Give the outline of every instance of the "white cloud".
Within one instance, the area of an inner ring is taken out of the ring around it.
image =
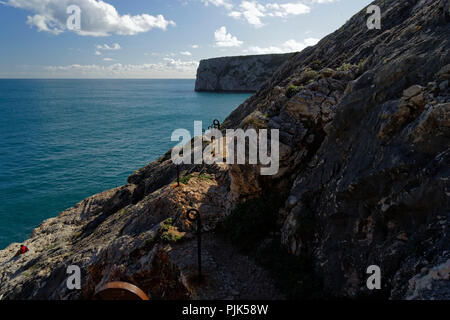
[[[270,10],[272,11],[268,12],[268,16],[281,17],[285,17],[289,15],[297,15],[306,14],[310,12],[310,8],[302,3],[292,3],[280,4],[272,3],[274,4],[269,4],[265,7]]]
[[[263,25],[260,19],[261,18],[266,16],[266,7],[260,4],[255,1],[242,1],[237,11],[232,11],[229,15],[232,17],[237,19],[242,18],[246,20],[250,24],[259,27]]]
[[[299,42],[293,39],[291,39],[283,43],[281,47],[269,46],[271,47],[264,47],[252,46],[242,52],[247,53],[259,54],[280,53],[284,53],[301,51],[309,46],[313,46],[318,43],[320,39],[312,38],[306,38],[303,42]]]
[[[183,51],[179,53],[182,55],[187,56],[192,56],[192,54],[188,51]]]
[[[107,58],[102,59],[105,61],[114,61],[114,59],[106,57]]]
[[[285,51],[283,51],[283,49],[276,47],[272,46],[263,48],[261,47],[256,46],[252,46],[242,52],[246,53],[263,54],[281,53],[285,53]]]
[[[117,63],[105,66],[97,65],[84,65],[76,64],[61,66],[49,66],[45,67],[49,77],[61,77],[96,78],[133,78],[176,77],[191,78],[195,77],[196,72],[198,65],[198,61],[183,61],[170,58],[164,58],[161,62],[157,63],[136,65],[130,64],[123,64]]]
[[[164,58],[163,61],[164,59],[163,67],[173,69],[179,71],[183,71],[196,70],[198,66],[198,61],[193,61],[195,60],[189,61],[182,61],[178,59],[177,60],[170,58]],[[161,67],[161,64],[158,64],[157,67]]]
[[[102,55],[103,54],[99,51],[95,51],[95,55],[98,56]]]
[[[233,4],[226,0],[201,0],[201,2],[207,6],[210,4],[215,5],[213,6],[221,7],[221,6],[226,8],[226,9],[230,10],[233,8]]]
[[[43,31],[55,34],[56,35],[57,35],[64,31],[62,29],[57,27],[56,24],[57,24],[53,18],[45,17],[47,16],[40,15],[36,14],[38,15],[31,16],[27,16],[27,20],[26,22],[28,25],[37,27],[38,31]]]
[[[111,46],[110,46],[107,44],[102,45],[98,45],[95,47],[99,50],[113,50],[111,51],[120,50],[121,48],[121,46],[117,43],[115,43]]]
[[[317,3],[322,4],[327,3],[331,3],[336,2],[341,0],[309,0],[313,3]]]
[[[195,49],[199,48],[199,45],[193,44],[195,45],[190,46]]]
[[[269,3],[264,5],[252,0],[251,1],[243,0],[237,9],[229,13],[229,17],[230,16],[236,19],[244,19],[250,24],[256,27],[260,27],[264,25],[261,19],[265,17],[278,17],[285,18],[292,15],[293,16],[310,13],[310,8],[306,5],[300,2],[279,4],[277,3]]]
[[[1,3],[32,12],[34,15],[27,17],[27,23],[41,31],[57,34],[67,31],[66,22],[69,16],[66,12],[68,5],[76,5],[80,7],[81,11],[81,30],[75,31],[77,34],[87,36],[107,36],[114,33],[121,35],[135,35],[139,33],[147,32],[155,28],[166,30],[168,26],[176,24],[173,21],[167,20],[160,14],[155,16],[147,14],[136,15],[132,16],[128,14],[120,15],[117,11],[115,7],[101,0],[10,0]]]
[[[238,47],[242,45],[243,41],[238,40],[236,37],[231,35],[231,33],[227,33],[226,27],[224,26],[223,26],[216,30],[214,35],[215,37],[215,46],[218,47]]]
[[[292,39],[289,40],[284,43],[283,46],[293,52],[297,51],[301,51],[307,47],[316,45],[319,41],[321,39],[312,38],[308,38],[301,42],[297,42],[296,40]]]

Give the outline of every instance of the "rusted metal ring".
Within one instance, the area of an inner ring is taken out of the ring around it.
[[[94,299],[103,300],[150,300],[148,296],[138,287],[130,283],[117,281],[115,282],[110,282],[95,292]]]
[[[200,212],[196,209],[192,209],[188,210],[186,215],[188,220],[192,222],[196,221],[198,220],[200,216]],[[195,213],[194,214],[194,216],[191,216],[191,212]]]

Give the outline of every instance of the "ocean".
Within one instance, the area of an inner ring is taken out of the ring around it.
[[[194,120],[202,120],[204,129],[216,118],[223,121],[226,116],[247,98],[249,94],[194,93],[194,80],[12,80],[0,79],[0,250],[13,242],[20,242],[28,238],[32,230],[44,220],[53,217],[87,197],[105,190],[125,184],[127,178],[131,173],[167,152],[176,142],[170,141],[172,130],[183,128],[193,131]]]

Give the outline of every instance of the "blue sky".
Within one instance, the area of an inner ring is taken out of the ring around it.
[[[0,42],[5,45],[0,46],[0,78],[194,78],[198,64],[201,59],[224,56],[299,51],[337,29],[353,15],[369,4],[370,0],[160,0],[2,0],[0,4]],[[77,5],[80,9],[80,30],[68,30],[66,20],[71,15],[66,12],[69,5]]]

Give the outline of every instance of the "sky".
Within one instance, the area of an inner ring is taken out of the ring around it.
[[[342,26],[349,18],[369,4],[370,0],[131,0],[0,0],[0,78],[195,78],[198,63],[202,59],[225,56],[302,51],[305,47],[314,45],[322,38]]]

